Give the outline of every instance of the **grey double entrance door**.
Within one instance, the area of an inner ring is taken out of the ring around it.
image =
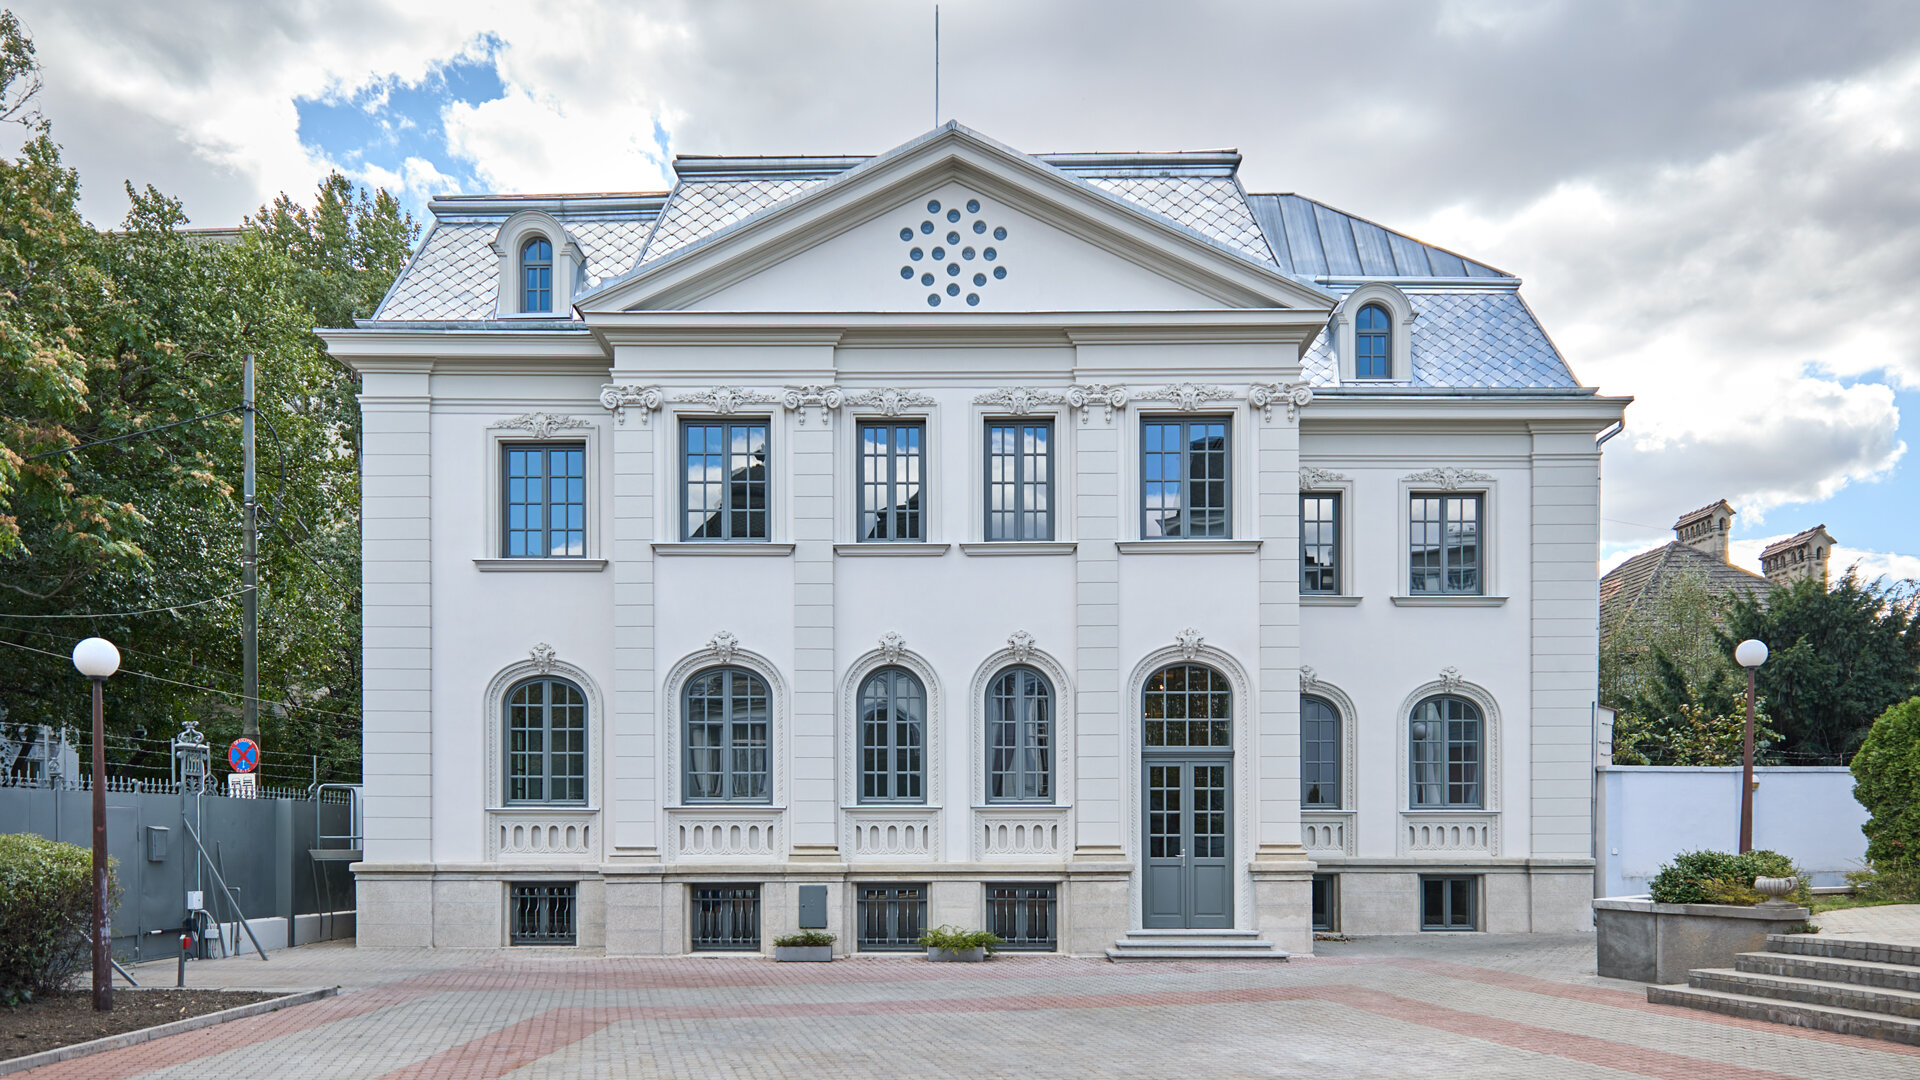
[[[1196,755],[1149,751],[1143,756],[1144,866],[1143,927],[1150,929],[1184,928],[1220,929],[1233,927],[1230,804],[1231,754]]]

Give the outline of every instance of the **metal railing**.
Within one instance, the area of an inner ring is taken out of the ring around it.
[[[575,916],[577,886],[573,883],[512,884],[510,894],[511,915],[510,945],[574,945],[576,941]]]
[[[760,947],[760,888],[756,886],[696,886],[691,888],[692,902],[691,948],[696,951],[758,951]]]
[[[860,885],[857,900],[858,948],[867,951],[902,951],[914,949],[925,928],[928,887],[924,884]]]
[[[1057,948],[1057,886],[1050,884],[1020,884],[1016,885],[990,885],[986,887],[987,929],[1002,938],[1001,948],[1010,951],[1051,951]]]

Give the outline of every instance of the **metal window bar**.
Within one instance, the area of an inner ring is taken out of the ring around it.
[[[1194,420],[1156,420],[1143,423],[1142,498],[1142,536],[1146,538],[1230,538],[1230,425],[1226,417]]]
[[[1339,514],[1340,496],[1336,494],[1303,494],[1300,498],[1302,575],[1300,589],[1302,593],[1335,594],[1340,593],[1339,542]]]
[[[758,951],[760,947],[760,886],[696,886],[692,888],[691,944],[693,951]]]
[[[576,941],[575,917],[576,883],[530,883],[510,885],[510,902],[511,918],[510,945],[574,945]]]
[[[861,885],[857,897],[858,949],[865,951],[903,951],[915,949],[926,924],[927,886],[923,884]]]
[[[859,541],[922,541],[923,426],[918,423],[904,424],[861,424],[858,429],[859,467]]]
[[[1421,877],[1422,904],[1422,930],[1470,931],[1477,928],[1476,902],[1478,877],[1426,877]]]
[[[690,422],[682,428],[683,497],[683,538],[689,540],[765,540],[769,538],[769,425],[763,420],[736,423]]]
[[[1057,914],[1057,886],[1052,884],[1020,884],[1016,885],[988,885],[986,891],[988,915],[986,928],[1003,939],[1002,949],[1010,951],[1053,951],[1058,947]]]
[[[1052,422],[1019,422],[996,421],[987,424],[986,497],[986,539],[990,541],[1044,541],[1053,539],[1052,490]]]

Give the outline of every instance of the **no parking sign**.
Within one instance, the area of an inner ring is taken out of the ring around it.
[[[230,746],[228,756],[230,766],[236,773],[249,773],[257,767],[259,755],[259,747],[253,740],[243,737],[235,740]]]

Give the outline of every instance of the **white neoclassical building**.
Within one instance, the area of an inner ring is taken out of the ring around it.
[[[1233,152],[1028,156],[951,124],[874,158],[680,158],[667,194],[442,198],[423,244],[372,319],[324,334],[333,353],[363,375],[366,833],[358,896],[361,945],[570,943],[627,955],[763,948],[797,927],[825,927],[848,952],[908,947],[925,925],[989,927],[1019,947],[1098,955],[1310,951],[1313,931],[1566,930],[1588,926],[1600,447],[1627,404],[1579,385],[1505,273],[1299,196],[1245,194]]]

